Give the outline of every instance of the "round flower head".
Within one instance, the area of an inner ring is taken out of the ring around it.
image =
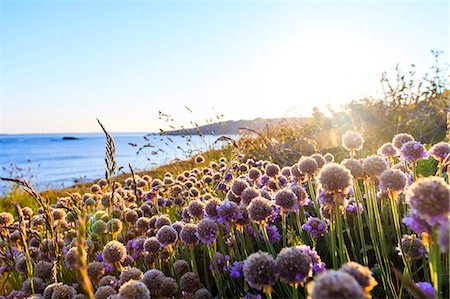
[[[395,148],[392,143],[384,143],[378,150],[378,154],[379,154],[385,157],[392,157],[397,155],[397,152]]]
[[[245,261],[244,260],[243,271],[244,277],[246,281],[251,287],[259,290],[263,289],[270,292],[271,287],[276,281],[278,277],[277,272],[276,265],[275,261],[272,256],[265,252],[260,251],[249,255]]]
[[[106,232],[107,224],[102,220],[96,220],[92,225],[92,232],[98,235],[102,235]]]
[[[445,142],[441,142],[436,144],[430,149],[428,153],[434,158],[442,164],[445,160],[447,163],[450,162],[450,144]]]
[[[165,277],[159,288],[159,293],[164,297],[171,297],[175,295],[177,293],[178,289],[178,285],[175,279],[174,279],[170,277]]]
[[[173,244],[178,240],[178,236],[177,232],[172,226],[166,225],[165,225],[158,230],[157,237],[158,241],[164,246],[172,245]]]
[[[260,191],[258,189],[254,188],[249,188],[245,190],[244,190],[241,195],[241,205],[248,206],[252,199],[253,199],[261,195]]]
[[[266,167],[265,172],[269,177],[273,177],[277,176],[280,172],[280,167],[278,165],[274,164],[268,164]]]
[[[424,219],[420,218],[416,211],[414,210],[410,210],[410,211],[402,220],[403,223],[407,225],[410,229],[419,235],[423,235],[421,234],[425,232],[431,234],[432,229],[430,225]]]
[[[419,160],[428,158],[428,154],[426,152],[424,147],[421,143],[414,141],[410,141],[403,144],[399,152],[401,160],[406,161],[417,161]]]
[[[338,271],[330,270],[321,274],[314,279],[307,287],[309,295],[308,299],[331,299],[335,298],[344,299],[365,299],[366,295],[363,289],[353,277],[349,274],[343,271]]]
[[[290,167],[283,167],[281,170],[281,174],[286,177],[287,177],[287,178],[291,176],[291,171]]]
[[[345,149],[349,151],[358,151],[362,148],[364,141],[363,137],[359,133],[352,131],[347,131],[342,137],[342,143]]]
[[[355,159],[344,159],[341,163],[341,165],[348,169],[352,175],[355,179],[363,178],[364,176],[364,171],[363,169],[360,161]]]
[[[315,217],[308,217],[308,219],[306,223],[302,225],[302,229],[306,231],[310,232],[311,236],[315,239],[328,233],[328,226],[326,221]]]
[[[316,160],[310,157],[302,157],[298,163],[297,166],[300,172],[309,176],[313,176],[314,174],[317,170],[318,169],[318,165]]]
[[[100,286],[95,293],[95,299],[106,299],[110,296],[116,294],[116,293],[115,289],[110,286]]]
[[[14,218],[12,214],[6,212],[2,212],[1,214],[0,212],[0,226],[3,227],[9,226],[14,223]]]
[[[427,282],[419,282],[415,285],[427,296],[431,299],[435,299],[435,291],[431,283]]]
[[[205,160],[205,158],[203,156],[199,155],[195,157],[195,163],[200,164],[204,162]]]
[[[248,173],[249,177],[251,180],[255,180],[259,179],[261,175],[261,171],[259,169],[255,168],[251,168]]]
[[[103,260],[107,263],[112,264],[124,261],[127,255],[125,246],[121,243],[117,241],[114,240],[107,243],[104,248],[102,252],[102,256]]]
[[[53,289],[51,297],[51,299],[72,299],[77,293],[77,292],[72,286],[61,284],[57,284]],[[45,291],[44,293],[44,298],[45,296]]]
[[[146,217],[142,217],[138,218],[135,224],[135,227],[138,232],[142,234],[146,232],[149,228],[150,219]]]
[[[180,277],[191,270],[188,263],[184,260],[176,260],[173,264],[173,271],[175,275],[175,276]]]
[[[149,299],[151,298],[150,293],[148,289],[144,283],[138,281],[132,280],[131,280],[121,286],[119,290],[119,298],[122,299]]]
[[[159,288],[163,281],[165,277],[164,273],[162,271],[155,269],[151,269],[146,272],[145,273],[142,279],[142,281],[146,286],[152,295],[153,294],[157,294]]]
[[[201,219],[204,217],[205,213],[205,209],[204,205],[199,199],[195,199],[189,203],[188,210],[189,215],[193,218],[197,219]]]
[[[401,241],[401,244],[396,248],[399,253],[399,255],[405,254],[406,256],[412,260],[416,260],[420,259],[424,256],[425,252],[425,249],[422,244],[422,241],[414,235],[404,235]]]
[[[443,179],[436,177],[430,177],[426,178],[420,178],[409,187],[406,194],[406,200],[417,213],[422,218],[428,222],[432,226],[438,223],[441,223],[447,221],[450,213],[450,204],[449,200],[450,196],[450,189],[447,183]]]
[[[206,202],[205,207],[205,211],[209,218],[215,218],[217,215],[217,207],[220,206],[221,202],[219,198],[214,197],[212,198]]]
[[[380,185],[380,189],[385,190],[389,190],[396,193],[402,193],[404,190],[407,184],[408,180],[406,176],[402,171],[398,170],[386,169],[386,170],[382,172],[379,178]]]
[[[117,219],[118,218],[113,218],[108,221],[106,226],[109,233],[116,234],[120,233],[122,230],[123,225],[121,220]]]
[[[148,238],[144,243],[144,250],[152,254],[158,252],[161,246],[161,245],[158,240],[155,236]]]
[[[265,198],[261,196],[260,197],[254,198],[251,202],[249,206],[247,208],[248,214],[251,220],[256,222],[259,223],[265,223],[270,216],[272,215],[272,211],[271,202]]]
[[[240,196],[245,189],[249,187],[249,185],[246,180],[245,180],[238,178],[239,179],[235,179],[231,187],[231,193],[232,191],[235,196]]]
[[[297,163],[293,165],[292,164],[290,171],[291,169],[291,174],[295,179],[300,180],[298,179],[303,179],[304,177],[304,176],[300,171],[298,167],[298,163]]]
[[[187,272],[181,277],[180,282],[180,286],[181,290],[191,294],[198,290],[200,288],[201,284],[199,279],[196,273],[192,272]]]
[[[334,162],[334,156],[330,153],[326,153],[323,157],[326,162],[326,163],[330,163]]]
[[[111,275],[107,275],[103,277],[102,277],[99,282],[98,284],[99,288],[101,286],[110,286],[114,288],[119,285],[117,278]]]
[[[313,158],[315,160],[317,164],[319,169],[323,167],[324,166],[326,162],[324,158],[321,154],[316,153],[316,154],[311,155],[310,158]]]
[[[410,141],[414,141],[414,137],[408,134],[404,133],[401,133],[394,136],[392,142],[393,146],[398,150],[400,150],[403,145],[404,144]]]
[[[159,229],[166,225],[169,226],[172,224],[170,219],[169,216],[165,215],[162,215],[157,218],[156,217],[155,226],[158,230]]]
[[[42,278],[34,277],[32,279],[28,278],[23,282],[22,286],[22,290],[25,294],[30,295],[32,295],[33,291],[32,287],[31,286],[31,280],[33,283],[34,292],[40,294],[44,292],[46,286]]]
[[[102,263],[95,261],[93,261],[87,265],[87,271],[89,278],[93,281],[99,281],[105,273],[105,269]]]
[[[120,274],[119,279],[120,284],[122,285],[127,282],[131,280],[139,280],[139,281],[143,278],[143,274],[141,270],[137,268],[128,266],[129,267],[125,267]]]
[[[298,199],[296,195],[292,191],[285,189],[281,189],[283,190],[278,191],[275,196],[275,203],[280,207],[282,212],[284,213],[291,212],[297,209],[298,205]]]
[[[304,206],[309,204],[310,200],[306,191],[301,185],[295,185],[291,187],[292,192],[297,196],[298,201],[300,205]]]
[[[79,263],[78,257],[79,253],[79,248],[77,247],[73,247],[66,253],[65,258],[65,262],[67,267],[72,269],[76,269],[80,266]],[[81,255],[82,259],[86,259],[87,257],[87,253],[83,248],[81,251]]]
[[[227,223],[234,222],[240,218],[241,216],[240,210],[237,204],[234,202],[225,199],[217,209],[218,215],[218,222],[222,224]]]
[[[194,294],[193,299],[213,299],[213,297],[210,292],[207,289],[203,288],[199,288]]]
[[[352,276],[363,289],[365,290],[366,294],[369,294],[372,289],[378,284],[376,280],[373,277],[371,272],[369,268],[361,265],[359,263],[353,262],[348,262],[341,266],[342,267],[338,270],[344,272],[345,272]]]
[[[55,272],[54,264],[53,263],[41,260],[34,267],[34,275],[44,280],[50,280],[54,279],[56,273]]]
[[[276,267],[278,271],[280,278],[287,283],[292,284],[303,284],[308,278],[312,276],[312,258],[307,254],[303,252],[296,247],[286,247],[281,250],[276,259]]]
[[[139,217],[138,213],[134,210],[132,209],[128,209],[124,214],[124,218],[126,222],[134,224]]]
[[[386,161],[381,157],[376,155],[372,155],[364,159],[363,162],[362,166],[364,171],[367,176],[371,178],[375,178],[379,176],[382,172],[386,170],[388,166]]]
[[[205,244],[208,245],[216,241],[216,240],[219,230],[217,223],[214,220],[206,218],[202,220],[197,224],[197,235],[200,241]]]
[[[346,194],[351,186],[352,187],[353,178],[349,170],[339,164],[335,163],[329,163],[322,168],[318,175],[318,181],[320,185],[321,189],[327,193],[339,193]]]
[[[193,245],[192,246],[196,245],[198,241],[197,232],[197,225],[192,223],[187,223],[189,224],[184,225],[180,232],[180,237],[183,242],[189,245]]]

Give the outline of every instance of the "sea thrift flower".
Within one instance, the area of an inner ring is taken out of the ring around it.
[[[402,133],[395,135],[392,141],[393,146],[398,150],[400,150],[403,145],[404,144],[410,141],[414,141],[414,137],[413,137],[410,135],[405,133]]]
[[[299,205],[304,206],[308,206],[311,201],[308,196],[307,192],[306,191],[302,186],[298,185],[293,185],[291,188],[292,192],[297,196],[297,198]]]
[[[249,188],[247,189],[246,189],[242,192],[240,197],[241,201],[241,205],[248,206],[252,199],[253,199],[261,195],[260,191],[258,189],[254,188]]]
[[[404,190],[406,186],[408,181],[406,176],[402,171],[398,170],[386,169],[386,170],[382,172],[379,178],[380,185],[379,183],[379,185],[380,189],[384,190],[388,190],[397,193],[402,193]]]
[[[110,264],[112,264],[125,261],[126,255],[126,250],[125,246],[121,243],[117,241],[109,241],[105,246],[102,252],[102,256],[103,260],[104,261]]]
[[[261,171],[259,169],[255,168],[252,168],[250,169],[248,174],[250,179],[255,181],[259,179],[261,175]]]
[[[159,288],[159,293],[164,297],[171,297],[175,295],[178,290],[178,285],[175,279],[174,279],[170,277],[165,277]]]
[[[318,177],[318,181],[322,190],[327,193],[337,193],[346,194],[351,186],[352,188],[352,182],[353,178],[349,170],[342,166],[336,163],[329,163],[323,167],[319,173]]]
[[[143,276],[142,281],[148,289],[149,290],[151,294],[157,294],[159,288],[163,281],[165,277],[164,273],[161,271],[157,269],[149,269]]]
[[[189,293],[193,293],[199,289],[201,285],[200,281],[196,273],[192,272],[187,272],[181,277],[180,282],[180,286],[181,290],[186,292]]]
[[[378,150],[378,154],[379,154],[385,157],[393,157],[397,155],[397,152],[395,148],[392,143],[384,143]]]
[[[213,297],[208,290],[204,288],[201,288],[194,292],[193,299],[213,299]]]
[[[353,277],[349,274],[343,271],[338,271],[330,270],[323,273],[317,277],[310,283],[309,283],[307,288],[309,294],[308,298],[311,299],[339,298],[342,299],[365,299],[366,295],[363,289]]]
[[[295,211],[298,207],[298,199],[296,195],[291,191],[287,189],[283,189],[283,190],[278,191],[275,196],[275,204],[279,206],[281,209],[281,213],[286,213]]]
[[[396,248],[399,253],[399,255],[403,255],[402,251],[412,260],[416,260],[420,259],[424,256],[425,252],[425,249],[422,244],[422,241],[414,235],[410,236],[408,235],[404,235],[401,241],[401,244]]]
[[[378,284],[377,282],[372,275],[372,274],[369,268],[365,266],[359,264],[355,262],[348,262],[341,266],[342,267],[338,270],[344,272],[345,272],[351,275],[365,291],[369,298],[370,298],[369,292]]]
[[[219,231],[219,229],[217,224],[214,220],[206,218],[202,220],[197,224],[197,236],[201,242],[207,245],[211,245],[210,244],[215,242]]]
[[[431,299],[434,299],[435,297],[435,291],[431,283],[427,282],[420,282],[416,283],[416,285],[423,293]]]
[[[269,164],[266,166],[265,173],[270,177],[274,177],[278,175],[279,175],[280,171],[280,167],[278,165],[274,164]]]
[[[328,233],[328,226],[326,222],[326,221],[320,219],[315,217],[308,217],[307,223],[306,223],[302,225],[302,229],[309,232],[314,239],[315,239]]]
[[[246,281],[251,287],[259,290],[263,289],[268,292],[270,292],[271,287],[276,281],[278,277],[275,261],[272,256],[265,252],[259,252],[251,254],[244,262],[243,269],[244,277]]]
[[[158,252],[161,246],[161,245],[158,240],[155,236],[148,238],[144,243],[144,250],[150,253],[154,253]]]
[[[310,157],[302,157],[298,163],[297,165],[298,169],[300,172],[309,176],[312,177],[317,170],[318,169],[318,165],[316,160]]]
[[[128,266],[129,267],[125,267],[120,274],[119,279],[121,285],[122,285],[130,280],[140,280],[143,278],[143,274],[141,270],[137,268]]]
[[[261,196],[253,199],[250,204],[247,208],[250,219],[258,223],[265,223],[267,220],[272,214],[272,210],[270,201]]]
[[[173,270],[174,274],[178,277],[180,277],[184,274],[190,271],[190,268],[188,263],[184,260],[176,260],[173,264]]]
[[[143,299],[151,299],[150,292],[144,283],[138,281],[132,280],[131,280],[126,283],[120,287],[119,292],[119,298],[122,299],[134,299],[138,298]]]
[[[359,133],[352,131],[347,131],[342,137],[342,143],[345,149],[349,151],[358,151],[362,148],[364,141],[363,137]]]
[[[236,196],[240,196],[245,189],[249,187],[249,185],[246,180],[241,179],[237,178],[239,179],[235,179],[231,187],[231,192]]]
[[[158,230],[157,237],[158,241],[164,246],[166,246],[174,244],[178,239],[178,235],[176,230],[172,227],[168,225],[164,226]]]
[[[180,237],[183,242],[189,245],[193,246],[198,243],[197,230],[197,225],[196,225],[192,223],[187,223],[189,224],[184,225],[180,232]]]
[[[417,161],[419,160],[428,158],[428,154],[427,154],[423,145],[418,142],[414,141],[410,141],[408,142],[403,144],[399,152],[400,156],[401,159],[405,161]]]
[[[221,202],[218,198],[214,197],[207,201],[205,205],[205,211],[209,218],[216,218],[218,214],[217,211],[217,206],[218,208],[221,204]]]
[[[364,171],[361,164],[359,160],[353,159],[346,159],[341,162],[341,165],[348,169],[353,177],[353,178],[357,179],[365,177],[364,176]]]
[[[312,276],[312,261],[311,256],[300,250],[296,247],[290,247],[288,248],[283,248],[278,255],[276,259],[276,266],[280,278],[287,283],[292,284],[303,284],[308,278]]]
[[[100,286],[95,293],[95,299],[106,299],[110,296],[115,295],[116,293],[115,289],[110,286]]]
[[[234,222],[242,217],[240,210],[237,204],[234,202],[227,200],[226,200],[222,202],[220,206],[216,207],[217,211],[218,218],[218,222],[221,224],[227,223]]]
[[[420,178],[412,185],[408,189],[406,195],[406,202],[416,211],[419,216],[425,220],[432,226],[447,221],[450,214],[450,189],[447,183],[443,179],[436,177]]]
[[[198,199],[191,201],[188,207],[188,212],[189,214],[192,218],[201,219],[204,217],[205,213],[205,208],[203,203]]]
[[[376,155],[372,155],[364,159],[363,162],[362,166],[365,173],[368,177],[373,179],[379,176],[384,171],[388,168],[387,162],[381,157]]]
[[[427,152],[431,155],[431,156],[442,164],[445,160],[450,163],[450,144],[445,142],[441,142],[436,144]]]

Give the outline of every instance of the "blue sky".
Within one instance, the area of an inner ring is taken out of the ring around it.
[[[189,125],[190,119],[201,124],[207,119],[223,113],[225,119],[250,119],[258,117],[309,115],[313,106],[325,107],[328,103],[337,106],[350,100],[377,94],[379,74],[399,63],[405,68],[413,62],[422,71],[431,65],[430,49],[446,51],[443,58],[448,60],[449,36],[449,10],[447,2],[416,1],[412,2],[352,2],[198,1],[138,1],[134,2],[116,1],[2,1],[1,5],[2,63],[1,133],[91,132],[99,130],[95,117],[100,118],[110,131],[154,131],[165,125],[158,118],[158,110],[174,116],[176,125]]]

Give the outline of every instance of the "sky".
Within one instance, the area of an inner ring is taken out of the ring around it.
[[[300,1],[129,1],[0,1],[1,64],[0,68],[1,90],[0,133],[8,133],[96,132],[100,129],[95,119],[100,118],[108,130],[116,132],[151,132],[168,126],[158,118],[158,111],[171,114],[175,125],[189,127],[190,120],[202,125],[208,120],[222,114],[223,120],[265,118],[288,116],[309,116],[314,105],[324,110],[328,103],[336,107],[353,99],[377,95],[380,91],[379,79],[382,71],[391,69],[398,63],[406,70],[410,64],[416,64],[420,74],[432,65],[431,49],[444,51],[443,59],[449,61],[449,5],[447,1],[350,2]]]

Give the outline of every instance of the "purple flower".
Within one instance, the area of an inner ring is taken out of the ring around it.
[[[410,211],[408,215],[403,218],[402,222],[408,226],[408,227],[419,235],[420,235],[424,232],[428,233],[430,234],[432,229],[430,225],[424,220],[418,216],[416,212],[412,211]]]
[[[218,221],[220,224],[231,223],[229,222],[234,222],[239,219],[242,218],[242,214],[240,210],[238,205],[234,202],[228,200],[224,200],[221,205],[216,207],[217,212],[218,216]]]
[[[266,230],[268,235],[269,241],[272,245],[273,244],[281,240],[281,236],[276,226],[267,224],[266,226]],[[263,239],[262,229],[259,229],[259,233],[260,239]]]
[[[423,145],[416,141],[410,141],[403,144],[399,152],[401,160],[408,161],[417,161],[419,160],[428,158],[428,154],[427,154]]]
[[[238,278],[242,277],[243,273],[243,261],[235,261],[230,268],[229,273],[230,271],[230,277],[234,278]]]
[[[315,217],[309,217],[306,223],[302,225],[302,229],[306,231],[310,232],[311,236],[315,239],[328,233],[327,225],[326,221],[320,219]]]
[[[224,180],[228,182],[229,180],[230,182],[233,178],[233,174],[231,172],[227,172],[224,176]]]
[[[346,209],[348,213],[356,213],[356,211],[360,211],[358,212],[361,213],[363,212],[363,207],[361,203],[357,204],[354,198],[351,198],[348,202]]]
[[[305,245],[301,245],[296,247],[301,251],[310,255],[312,260],[313,268],[313,273],[314,275],[319,274],[325,271],[326,270],[326,266],[325,262],[322,262],[321,259],[316,250],[310,248],[309,246]]]
[[[421,292],[425,293],[429,298],[434,299],[435,297],[435,291],[431,283],[425,282],[419,282],[415,284],[423,291]]]

